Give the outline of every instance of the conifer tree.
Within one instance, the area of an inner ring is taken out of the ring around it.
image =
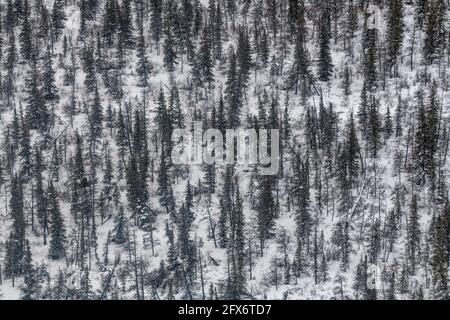
[[[249,79],[251,68],[253,65],[251,54],[251,49],[250,42],[247,29],[240,28],[238,38],[238,44],[236,54],[237,61],[239,69],[238,79],[240,91],[244,92],[247,87]]]
[[[162,12],[163,8],[163,1],[161,0],[151,0],[150,2],[151,16],[151,25],[150,29],[152,33],[152,37],[158,46],[162,36],[163,28]]]
[[[433,244],[431,260],[431,265],[433,276],[433,289],[434,298],[440,300],[448,299],[448,259],[449,255],[448,248],[448,225],[446,225],[449,217],[449,206],[447,205],[443,214],[439,214],[437,218],[433,222],[430,227],[431,227],[432,242]]]
[[[132,22],[131,0],[123,0],[122,5],[120,9],[119,22],[119,30],[120,34],[119,35],[123,44],[123,45],[126,50],[130,50],[134,48],[134,41],[133,32],[134,30]]]
[[[366,256],[363,260],[362,256],[361,259],[356,269],[356,272],[353,285],[353,288],[355,292],[356,299],[360,298],[361,296],[361,299],[366,299],[369,295],[368,281],[367,262],[367,258]]]
[[[164,146],[161,151],[160,164],[158,175],[158,191],[160,204],[165,208],[167,214],[169,214],[177,222],[175,211],[175,204],[174,200],[172,187],[170,182],[168,162],[168,158],[165,151]]]
[[[294,53],[294,61],[289,73],[286,86],[290,89],[294,89],[296,95],[300,91],[303,97],[308,97],[311,93],[311,87],[313,82],[313,78],[311,72],[309,68],[309,61],[307,49],[305,47],[304,42],[304,38],[298,33]]]
[[[195,261],[196,253],[195,244],[191,238],[190,234],[194,217],[192,209],[192,196],[189,181],[186,189],[185,196],[185,200],[179,211],[178,226],[178,239],[180,254],[181,261],[184,263],[186,272],[190,275],[193,271]]]
[[[229,55],[229,66],[226,83],[225,92],[225,100],[228,106],[227,123],[227,128],[237,128],[240,124],[241,100],[241,87],[239,81],[239,75],[238,75],[236,55],[232,48]]]
[[[401,52],[404,34],[404,28],[403,5],[403,0],[394,0],[390,2],[389,7],[387,26],[388,26],[387,35],[387,39],[388,63],[388,67],[392,72],[392,68],[397,65],[397,60]]]
[[[177,53],[176,53],[174,40],[170,22],[166,20],[165,25],[164,32],[165,38],[163,47],[164,55],[164,65],[167,70],[167,71],[172,72],[175,70],[175,66],[177,63]]]
[[[373,28],[374,29],[367,29],[365,36],[365,44],[364,67],[364,78],[365,84],[367,91],[372,93],[375,92],[378,87],[378,81],[379,77],[378,70],[378,44],[377,46],[378,38],[378,33],[377,29]]]
[[[393,127],[391,115],[389,106],[388,105],[385,117],[384,126],[383,131],[384,129],[384,135],[386,140],[390,138],[392,134],[393,130]]]
[[[19,37],[21,46],[20,47],[20,51],[22,56],[25,61],[31,61],[33,53],[32,39],[32,31],[30,21],[30,10],[28,0],[24,0],[23,5],[20,12],[21,14],[20,18],[21,20],[21,24],[20,35]]]
[[[20,142],[19,157],[20,155],[20,170],[21,180],[28,181],[31,177],[33,167],[32,156],[32,149],[30,143],[31,138],[30,137],[30,129],[28,123],[24,119],[23,115],[21,110],[20,115],[21,119]]]
[[[319,36],[320,40],[319,63],[319,79],[322,81],[329,81],[332,74],[333,67],[332,60],[330,52],[330,37],[331,39],[329,27],[330,23],[330,15],[328,5],[326,7],[323,11],[320,23],[320,31]]]
[[[49,251],[49,257],[54,260],[62,259],[65,255],[66,231],[63,218],[60,209],[57,191],[56,191],[52,181],[50,181],[48,188],[48,211],[50,218],[50,238],[51,236]]]
[[[369,129],[368,136],[368,144],[371,155],[373,158],[377,158],[380,147],[380,137],[381,127],[379,109],[379,102],[373,97],[369,107],[368,120]]]
[[[439,12],[439,1],[433,0],[429,2],[429,7],[427,11],[425,22],[425,37],[423,45],[423,56],[426,63],[431,64],[434,62],[440,50],[439,45],[439,35],[440,37],[439,28],[439,18],[438,20]]]
[[[21,298],[24,300],[34,300],[39,298],[39,290],[40,290],[38,281],[37,276],[37,271],[34,267],[29,243],[27,239],[25,245],[23,268],[24,278],[24,283],[21,289]]]
[[[144,34],[144,27],[143,18],[141,18],[139,22],[139,26],[138,27],[139,33],[137,47],[137,57],[138,59],[136,67],[136,71],[140,79],[140,83],[143,88],[147,87],[149,83],[149,78],[151,70],[151,65],[148,59],[146,52],[146,46]],[[143,13],[140,14],[143,15]]]
[[[11,182],[11,196],[9,205],[10,211],[10,215],[12,219],[12,230],[9,237],[7,245],[7,250],[5,258],[5,268],[4,272],[5,276],[9,277],[22,274],[23,270],[23,260],[25,253],[25,231],[26,227],[25,222],[25,218],[23,206],[23,191],[21,183],[18,177],[16,175]]]
[[[273,228],[275,213],[275,204],[272,193],[272,183],[271,178],[266,177],[261,181],[259,194],[258,215],[258,230],[261,249],[261,257],[263,253],[265,241],[269,238],[272,227]]]
[[[36,56],[33,55],[32,60],[30,64],[30,71],[26,81],[27,103],[27,119],[30,129],[38,129],[42,132],[46,131],[49,120],[49,113],[42,94],[40,82],[40,76]]]
[[[115,243],[120,245],[125,243],[127,238],[127,226],[126,219],[123,206],[120,206],[116,216],[115,215],[114,223],[114,227],[113,231],[112,240]]]
[[[227,283],[228,285],[227,290],[229,299],[240,299],[245,292],[246,283],[244,265],[244,250],[245,240],[243,231],[244,223],[245,223],[243,214],[242,201],[237,182],[236,184],[235,204],[231,212],[230,219],[230,232],[228,248],[228,261],[230,268],[229,277]]]
[[[94,147],[95,143],[99,140],[102,135],[103,129],[103,109],[101,103],[100,95],[99,94],[97,85],[95,85],[94,94],[94,98],[91,105],[89,113],[90,133],[90,140]]]
[[[50,103],[54,103],[59,101],[58,89],[55,83],[55,73],[53,69],[51,51],[49,47],[47,47],[46,54],[44,60],[44,71],[42,74],[42,82],[43,86],[42,88],[43,94],[43,98],[46,102]]]
[[[33,169],[35,184],[35,191],[36,205],[37,217],[40,225],[42,229],[44,244],[45,246],[47,243],[48,225],[49,225],[48,221],[47,200],[44,190],[43,183],[42,170],[43,172],[42,154],[38,147],[36,147],[34,168]]]
[[[417,196],[413,195],[411,204],[410,211],[409,219],[407,229],[407,254],[408,256],[410,269],[413,274],[418,263],[418,259],[420,248],[420,235],[421,237],[418,211]]]
[[[57,41],[62,32],[62,30],[64,27],[65,22],[67,18],[65,14],[64,7],[64,1],[62,0],[55,0],[53,4],[52,13],[52,18],[51,16],[53,31],[54,29],[55,40]]]
[[[202,82],[208,83],[208,89],[211,89],[212,85],[214,81],[213,68],[213,62],[211,52],[211,41],[210,36],[208,32],[208,28],[205,26],[202,34],[198,56],[198,61],[197,61],[199,72],[200,70]]]

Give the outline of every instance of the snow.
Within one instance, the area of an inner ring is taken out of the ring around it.
[[[253,236],[254,245],[252,279],[248,279],[247,287],[254,298],[283,299],[287,295],[287,299],[335,299],[336,276],[344,277],[343,289],[346,295],[351,296],[354,273],[362,255],[368,251],[367,242],[359,238],[368,221],[374,219],[379,208],[382,226],[386,215],[394,206],[394,194],[398,181],[392,165],[395,149],[406,150],[406,135],[401,139],[390,138],[376,162],[376,166],[381,176],[378,186],[377,194],[373,194],[373,174],[369,172],[367,177],[360,182],[359,189],[352,195],[356,197],[350,216],[353,228],[351,234],[353,250],[348,270],[343,272],[338,261],[329,261],[329,281],[315,285],[313,276],[307,275],[288,284],[268,285],[266,279],[271,271],[272,262],[275,257],[282,260],[283,256],[275,237],[267,241],[263,256],[259,257],[256,245],[257,239]],[[326,105],[332,103],[339,117],[339,130],[343,130],[351,112],[357,113],[362,85],[362,74],[359,68],[362,60],[361,33],[354,40],[354,57],[350,61],[342,46],[342,41],[332,46],[332,56],[335,67],[333,78],[328,84],[320,83]],[[417,79],[422,67],[411,71],[409,65],[409,47],[414,19],[412,8],[406,5],[406,29],[402,55],[404,61],[400,70],[401,79],[387,80],[385,91],[379,90],[380,112],[384,115],[388,106],[393,116],[399,95],[408,107],[404,116],[404,129],[410,127],[409,119],[415,119],[414,110],[417,103],[416,93],[421,90],[428,92]],[[216,194],[212,199],[209,213],[206,197],[195,197],[194,206],[196,217],[192,236],[204,245],[200,248],[203,257],[205,283],[217,285],[224,282],[227,272],[227,254],[225,249],[216,248],[210,235],[209,214],[217,219],[219,212],[219,200]],[[72,142],[67,153],[69,159],[74,153],[73,137],[75,133],[86,134],[89,130],[85,114],[81,113],[74,118],[73,125],[62,107],[70,103],[72,87],[63,85],[64,72],[58,58],[62,53],[62,45],[56,45],[54,57],[55,77],[61,100],[54,110],[57,121],[52,133],[54,138],[63,132]],[[170,220],[158,203],[156,179],[149,187],[152,208],[160,212],[154,225],[155,253],[144,247],[143,240],[146,233],[135,227],[138,252],[147,263],[146,267],[148,271],[159,268],[161,260],[167,261],[167,239],[164,226]],[[257,77],[251,76],[244,114],[257,114],[257,98],[255,88],[266,89],[269,94],[278,93],[280,97],[280,115],[284,110],[284,92],[279,90],[285,81],[285,75],[272,79],[269,68],[257,71]],[[153,118],[157,106],[156,102],[160,88],[168,89],[171,85],[171,75],[164,70],[162,53],[153,48],[147,52],[153,68],[150,80],[148,119],[151,131],[155,129]],[[295,253],[296,226],[294,209],[287,213],[287,183],[280,182],[281,213],[272,232],[279,235],[284,229],[290,238],[288,249],[291,263]],[[31,243],[34,263],[48,265],[50,276],[55,277],[59,270],[67,267],[65,261],[53,262],[47,256],[48,246],[43,245],[42,238],[28,230],[27,235]],[[127,64],[123,102],[131,101],[134,105],[142,101],[142,90],[139,86],[135,71],[136,57],[133,51],[127,55]],[[60,203],[68,233],[72,232],[74,222],[70,213],[69,194],[69,171],[62,167],[56,188],[66,197]],[[8,237],[11,224],[7,209],[10,196],[6,186],[0,197],[0,261],[3,261],[4,251],[2,245]],[[299,97],[291,95],[288,109],[295,135],[303,138],[305,109]],[[194,111],[189,105],[188,91],[182,88],[189,77],[190,66],[185,62],[182,70],[180,64],[173,76],[174,81],[179,85],[186,119],[192,120]],[[80,50],[81,44],[78,40],[79,8],[73,4],[66,7],[67,20],[64,35]],[[335,223],[341,218],[330,209],[319,217],[320,231],[324,232],[326,248],[332,246],[331,239]],[[225,86],[225,71],[215,69],[215,88],[208,101],[192,102],[194,108],[205,109],[219,99],[220,92]],[[427,201],[427,190],[418,190],[422,231],[426,232],[430,222],[433,210]],[[18,278],[13,288],[11,279],[4,279],[0,289],[0,299],[19,299],[22,279]],[[340,88],[342,70],[348,64],[353,72],[351,94],[346,101]],[[100,257],[109,231],[113,228],[113,218],[97,227],[98,251]],[[27,68],[20,65],[17,69],[17,84],[16,107],[27,98],[22,87]],[[77,56],[77,68],[76,87],[78,104],[87,98],[84,92],[84,73],[80,71],[81,62]],[[246,226],[245,234],[254,233],[256,212],[251,209],[249,202],[245,200],[244,207]],[[187,180],[172,183],[178,209],[182,206]],[[202,166],[191,166],[188,178],[194,187],[203,176]],[[102,84],[100,92],[104,112],[109,102],[117,111],[120,105],[109,96]],[[104,139],[109,143],[116,174],[119,160],[114,139],[107,134]],[[93,263],[91,273],[92,287],[98,290],[101,286],[100,269]],[[238,171],[237,176],[243,196],[250,181],[250,173]],[[393,253],[397,261],[404,258],[405,231],[399,240]],[[442,90],[443,119],[448,119],[450,94]],[[120,255],[123,261],[127,261],[127,252],[111,243],[109,257]],[[1,113],[0,128],[3,132],[12,119],[12,111]],[[127,201],[125,196],[126,180],[118,181],[121,191],[121,201],[127,209]],[[308,46],[311,56],[317,56],[318,49],[317,42],[310,41]],[[426,70],[434,79],[439,80],[439,70],[435,67]],[[217,171],[218,191],[220,195],[223,168]],[[381,270],[392,263],[392,257],[379,263]],[[407,174],[403,172],[403,187],[410,190]],[[224,46],[224,53],[231,44],[236,44],[236,37],[232,37]],[[318,96],[309,98],[308,104],[318,106]],[[30,205],[30,186],[26,186],[26,205]],[[318,210],[316,202],[311,200],[311,211],[315,215]],[[420,48],[423,40],[419,33],[415,45]],[[418,49],[414,62],[417,66],[421,59]],[[151,288],[146,286],[146,297],[152,297]],[[49,149],[43,158],[50,159],[53,151]],[[352,213],[365,207],[363,216]],[[181,289],[175,298],[182,298],[185,294]],[[123,298],[132,298],[134,292],[128,292]],[[32,138],[32,146],[39,137],[35,133]],[[99,170],[97,179],[101,182],[103,173]],[[313,200],[316,191],[313,187],[310,194]],[[208,6],[208,0],[201,0],[203,6]],[[68,64],[71,58],[69,53],[64,63]],[[161,289],[159,296],[165,296],[167,292]],[[380,33],[384,34],[386,26],[382,25]],[[380,209],[377,198],[381,191]],[[331,190],[337,194],[336,186],[331,186]],[[160,156],[151,154],[157,162]],[[417,275],[416,280],[421,282],[421,275]],[[100,18],[93,23],[100,25]],[[406,215],[409,208],[402,208]],[[368,166],[374,165],[368,158]],[[292,64],[289,59],[284,66]],[[48,5],[53,1],[45,1]],[[212,260],[218,263],[217,267]]]

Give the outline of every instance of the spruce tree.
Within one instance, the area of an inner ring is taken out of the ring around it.
[[[38,221],[42,229],[44,244],[45,245],[47,244],[48,226],[49,225],[48,220],[49,213],[47,209],[47,200],[44,190],[42,173],[43,171],[42,154],[38,147],[36,147],[35,157],[34,172],[35,188],[36,208]]]
[[[113,231],[112,240],[115,243],[120,245],[125,243],[127,238],[127,223],[125,215],[123,206],[120,206],[118,211],[114,219],[114,227]]]
[[[16,175],[11,182],[11,196],[9,205],[10,211],[10,215],[12,219],[12,228],[7,245],[7,250],[5,258],[5,268],[4,272],[5,276],[10,277],[16,275],[22,274],[23,268],[23,260],[25,252],[25,231],[26,227],[25,222],[25,218],[23,206],[23,191],[21,182]]]
[[[320,28],[319,37],[320,41],[319,62],[319,79],[322,81],[329,81],[332,74],[333,68],[332,60],[330,50],[330,29],[329,31],[330,17],[329,9],[327,6],[323,11],[320,23]]]
[[[54,29],[55,40],[57,41],[63,30],[65,22],[67,18],[65,14],[64,7],[64,0],[55,0],[53,4],[52,13],[52,18],[51,16],[53,31]]]
[[[365,48],[364,63],[364,78],[365,84],[367,91],[372,93],[376,91],[378,87],[378,81],[379,77],[378,70],[378,32],[375,28],[373,29],[367,29],[365,32],[365,40],[364,44]]]
[[[138,59],[136,67],[136,71],[139,76],[141,86],[145,88],[148,86],[150,73],[152,68],[147,56],[146,51],[146,46],[144,34],[144,23],[142,17],[139,22],[139,28],[138,26],[139,33],[137,47],[137,57]]]
[[[65,255],[66,231],[63,218],[61,212],[58,198],[58,194],[51,180],[48,187],[48,211],[50,219],[50,238],[49,257],[54,260],[62,259]]]
[[[170,22],[166,20],[164,31],[165,38],[163,47],[164,55],[164,65],[168,72],[172,72],[175,70],[175,66],[177,63],[177,53],[176,53],[174,40]]]
[[[230,232],[228,248],[228,257],[230,268],[227,292],[228,290],[228,299],[240,299],[246,291],[246,282],[244,266],[244,253],[245,239],[243,231],[244,229],[244,218],[242,204],[242,199],[240,195],[238,183],[235,183],[236,191],[234,199],[234,206],[231,212],[230,219]]]
[[[21,298],[24,300],[32,300],[39,299],[39,293],[40,289],[37,277],[37,271],[34,267],[29,242],[30,241],[26,240],[25,246],[23,266],[24,279],[24,283],[21,289]]]
[[[272,193],[272,180],[269,176],[261,180],[260,187],[259,195],[258,214],[257,213],[258,221],[258,230],[261,249],[261,257],[263,254],[264,246],[265,242],[269,237],[274,224],[275,210],[275,204]]]
[[[42,74],[42,84],[43,98],[46,102],[51,103],[55,103],[59,101],[58,89],[55,83],[55,73],[53,69],[51,51],[49,47],[47,47],[46,54],[44,60],[44,65],[43,67],[44,71]]]
[[[410,213],[408,221],[407,232],[407,254],[409,262],[410,270],[411,273],[414,274],[416,267],[418,263],[418,258],[420,250],[420,240],[421,234],[419,222],[418,207],[417,200],[417,196],[413,195],[410,208]]]
[[[227,128],[235,128],[239,127],[240,123],[241,101],[241,87],[239,81],[239,75],[238,75],[236,55],[232,48],[229,55],[229,66],[226,83],[225,92],[225,100],[228,106],[227,119]]]
[[[394,0],[390,2],[388,9],[387,34],[387,38],[386,40],[387,44],[388,60],[388,67],[392,73],[392,68],[397,65],[397,60],[401,52],[403,42],[404,32],[403,2],[403,0]]]
[[[22,56],[25,61],[31,61],[32,55],[36,53],[33,52],[32,37],[32,32],[30,20],[30,10],[28,0],[24,0],[20,18],[21,20],[21,25],[19,38],[20,40],[20,51]]]
[[[439,214],[437,218],[433,222],[430,227],[431,228],[430,232],[432,236],[433,247],[432,248],[431,265],[433,276],[433,290],[434,298],[440,300],[447,300],[449,295],[448,288],[448,259],[449,255],[448,248],[448,220],[450,208],[447,204],[444,214]]]

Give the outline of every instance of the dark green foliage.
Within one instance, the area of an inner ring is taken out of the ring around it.
[[[319,37],[320,41],[319,62],[319,79],[322,81],[329,81],[332,74],[333,68],[332,60],[330,50],[330,39],[331,37],[329,27],[330,29],[330,16],[329,9],[327,6],[323,11],[322,16],[320,22],[320,30]]]
[[[23,205],[23,191],[21,182],[17,176],[11,180],[11,196],[9,205],[10,209],[10,215],[12,219],[12,228],[6,246],[6,254],[4,262],[5,264],[4,273],[6,277],[12,277],[23,273],[23,260],[25,253],[25,219]]]
[[[48,187],[48,214],[50,218],[50,233],[51,241],[50,239],[49,258],[56,260],[63,258],[65,254],[66,233],[65,226],[61,212],[59,204],[58,195],[56,190],[51,180]]]
[[[397,60],[401,52],[403,41],[404,33],[403,0],[392,0],[389,5],[389,9],[387,25],[388,26],[387,35],[388,67],[391,71],[393,67],[397,65]]]

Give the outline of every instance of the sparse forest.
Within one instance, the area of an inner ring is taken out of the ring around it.
[[[354,299],[365,300],[448,299],[450,252],[449,154],[450,121],[450,0],[0,0],[0,299],[112,300],[245,299]],[[194,122],[201,122],[203,130],[252,129],[279,130],[279,169],[277,175],[261,175],[260,165],[220,164],[176,164],[172,156],[180,141],[171,139],[175,129],[194,130]]]

